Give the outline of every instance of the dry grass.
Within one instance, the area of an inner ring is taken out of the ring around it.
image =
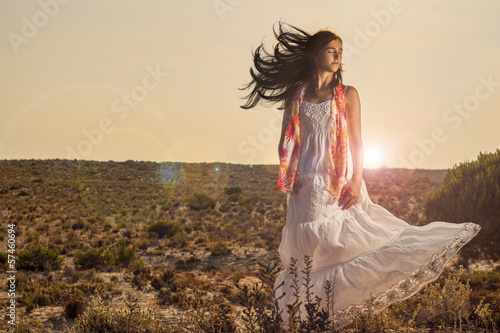
[[[62,332],[75,325],[74,314],[82,315],[91,302],[99,302],[103,312],[87,313],[86,319],[101,316],[109,307],[127,310],[127,300],[137,298],[136,310],[154,309],[154,319],[164,324],[164,331],[183,331],[178,324],[202,331],[217,330],[217,320],[227,320],[225,330],[244,326],[241,286],[252,287],[259,280],[260,262],[279,262],[277,251],[286,214],[286,196],[275,188],[277,165],[239,165],[220,163],[103,162],[59,160],[0,160],[0,214],[3,222],[0,227],[0,244],[4,250],[7,244],[7,223],[15,224],[17,251],[39,247],[58,251],[62,262],[60,267],[48,267],[43,271],[23,271],[18,274],[18,291],[25,293],[19,311],[24,323],[17,325],[20,333],[23,325],[46,332]],[[372,199],[403,219],[416,223],[422,218],[422,199],[441,184],[445,170],[420,170],[380,169],[365,171],[365,181]],[[495,282],[471,275],[470,313],[484,300],[475,317],[486,318],[499,291]],[[4,317],[8,298],[4,287],[0,294],[0,316]],[[88,265],[75,267],[75,258],[81,258],[85,252]],[[124,313],[108,314],[119,321]],[[97,258],[103,265],[94,264],[90,258]],[[401,322],[400,327],[412,327],[408,322]],[[92,249],[102,249],[98,254],[87,252]],[[133,317],[138,323],[149,318]],[[497,288],[491,294],[487,288]]]

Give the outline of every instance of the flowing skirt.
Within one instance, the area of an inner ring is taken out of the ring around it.
[[[288,320],[287,305],[293,303],[296,298],[293,287],[293,275],[290,268],[292,258],[297,260],[296,264],[299,281],[299,297],[305,304],[306,292],[303,283],[304,256],[308,256],[312,260],[311,281],[313,296],[321,297],[321,306],[326,308],[325,282],[329,281],[333,283],[333,307],[335,326],[340,328],[350,323],[357,313],[378,312],[395,302],[406,299],[418,292],[424,285],[437,279],[441,273],[447,261],[480,231],[479,225],[472,223],[461,223],[433,222],[424,226],[413,226],[398,218],[382,207],[372,202],[369,198],[365,184],[363,181],[359,201],[347,210],[342,210],[327,190],[325,176],[315,174],[297,177],[300,186],[298,193],[287,195],[287,215],[286,224],[282,231],[282,238],[279,248],[279,253],[285,268],[278,277],[275,286],[278,298],[284,291],[285,295],[278,300],[285,326]],[[304,320],[306,312],[302,304],[301,315]]]

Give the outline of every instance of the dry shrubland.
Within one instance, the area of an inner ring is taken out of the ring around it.
[[[76,332],[107,331],[114,332],[266,332],[279,325],[273,312],[274,296],[271,282],[282,268],[277,253],[286,214],[286,195],[276,190],[277,165],[241,165],[222,163],[105,162],[66,160],[2,160],[0,164],[0,211],[2,218],[0,240],[3,250],[7,248],[7,224],[15,224],[17,267],[17,281],[19,321],[15,332],[40,331],[57,332],[72,329]],[[446,275],[411,299],[392,306],[381,313],[360,317],[346,330],[371,332],[394,331],[465,331],[472,327],[480,331],[498,329],[500,274],[497,270],[484,273],[463,273]],[[412,224],[424,224],[423,199],[442,184],[446,170],[383,169],[365,170],[364,177],[371,199]],[[4,288],[0,294],[3,320],[8,299]],[[312,323],[299,323],[296,330],[312,332]],[[0,253],[0,264],[7,269],[6,251]]]

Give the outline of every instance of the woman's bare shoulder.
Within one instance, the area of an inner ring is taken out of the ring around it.
[[[346,93],[345,91],[346,97],[346,103],[349,104],[359,104],[359,95],[357,90],[354,86],[346,85]]]
[[[357,89],[354,86],[350,85],[346,85],[346,98],[352,97],[351,98],[359,96]]]

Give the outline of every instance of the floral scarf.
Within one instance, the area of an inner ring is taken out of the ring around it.
[[[348,162],[348,138],[346,121],[345,96],[346,86],[341,83],[335,88],[331,106],[334,112],[331,112],[330,131],[331,144],[328,157],[327,188],[336,201],[339,197],[342,188],[346,181]],[[297,91],[293,97],[291,115],[284,134],[283,144],[281,148],[279,169],[277,183],[277,189],[285,193],[293,194],[293,186],[295,179],[297,167],[300,156],[300,130],[299,111],[308,83],[304,83]],[[336,107],[332,103],[336,103]]]

